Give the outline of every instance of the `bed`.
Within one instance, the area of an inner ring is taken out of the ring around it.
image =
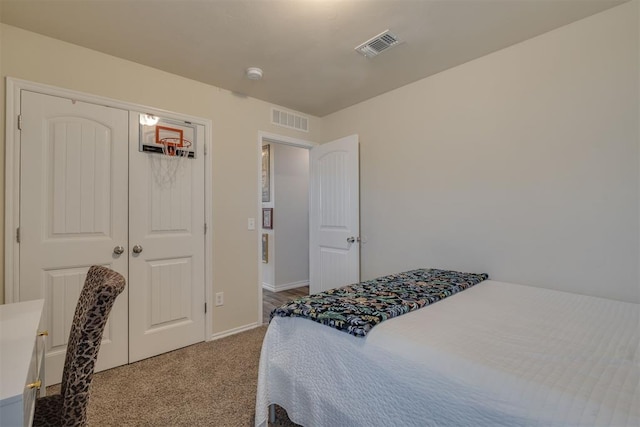
[[[296,317],[273,317],[266,333],[260,358],[255,425],[267,426],[269,404],[277,404],[285,408],[292,421],[307,426],[480,426],[579,425],[640,426],[640,305],[490,280],[485,281],[428,306],[383,322],[371,329],[365,337],[357,337],[308,319]]]

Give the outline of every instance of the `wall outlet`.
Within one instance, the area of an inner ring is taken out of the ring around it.
[[[248,230],[255,230],[255,218],[248,218]]]
[[[215,305],[218,306],[222,306],[224,303],[224,296],[223,292],[219,292],[215,294]]]

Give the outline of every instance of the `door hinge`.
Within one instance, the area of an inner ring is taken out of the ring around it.
[[[205,143],[204,147],[203,152],[204,150],[204,155],[206,156],[208,151],[207,149],[207,145]]]
[[[207,224],[206,222],[204,225],[204,234],[206,234],[208,229]]]
[[[17,122],[18,130],[22,130],[22,115],[18,115],[17,120]]]
[[[16,232],[16,239],[17,243],[20,243],[20,227],[17,227]]]
[[[207,304],[205,301],[204,306],[204,311],[206,315],[207,312]]]

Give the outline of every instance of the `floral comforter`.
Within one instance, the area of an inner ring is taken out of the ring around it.
[[[290,316],[303,317],[359,337],[364,337],[375,326],[383,321],[421,308],[464,290],[488,278],[488,274],[477,274],[435,269],[419,269],[381,277],[376,279],[334,289],[293,300],[273,310],[270,317],[279,316],[285,317]]]

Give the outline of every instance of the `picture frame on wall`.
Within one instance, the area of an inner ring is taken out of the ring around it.
[[[262,211],[262,228],[265,229],[273,229],[273,208],[263,208]]]
[[[262,177],[262,202],[270,202],[270,145],[262,145],[262,165],[261,169]]]
[[[268,234],[263,232],[262,237],[262,262],[264,263],[268,263]]]

